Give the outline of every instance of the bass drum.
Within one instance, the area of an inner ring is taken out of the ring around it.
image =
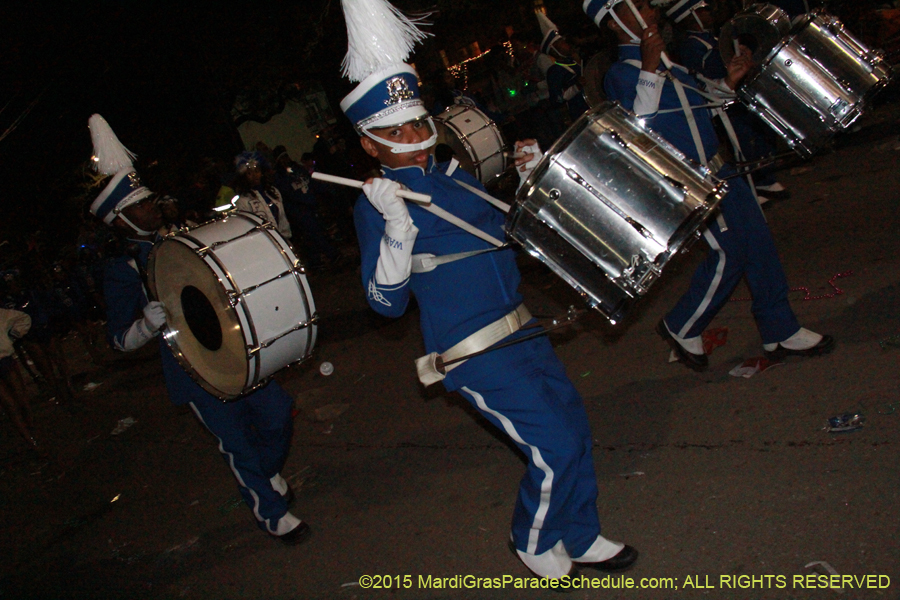
[[[542,158],[517,195],[506,224],[507,233],[584,296],[588,304],[614,322],[622,318],[632,302],[645,294],[671,258],[690,243],[726,192],[725,184],[714,179],[705,168],[692,162],[658,135],[645,128],[635,116],[613,103],[604,103],[581,116]]]
[[[445,144],[451,148],[461,167],[486,185],[502,174],[510,163],[506,154],[507,147],[499,128],[492,120],[476,107],[465,104],[456,104],[433,118],[438,132],[437,144]]]
[[[738,90],[739,99],[773,128],[795,151],[807,157],[819,150],[837,133],[846,129],[860,116],[875,93],[888,84],[893,71],[880,51],[871,50],[846,30],[837,18],[818,9],[799,18],[788,36],[771,51],[759,69],[747,77]]]
[[[178,361],[199,385],[221,400],[233,400],[265,384],[272,375],[283,367],[309,358],[315,345],[318,319],[313,300],[302,266],[285,239],[271,226],[255,215],[244,212],[234,212],[220,219],[170,234],[153,249],[148,263],[148,284],[153,294],[165,304],[168,316],[163,335]]]

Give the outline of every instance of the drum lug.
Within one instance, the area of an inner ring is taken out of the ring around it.
[[[638,295],[642,295],[646,294],[653,282],[661,276],[661,271],[656,265],[640,255],[633,255],[630,268],[623,270],[623,278],[626,282],[627,286],[635,291]]]
[[[241,302],[242,292],[237,292],[233,290],[226,290],[226,294],[228,298],[228,301],[231,307],[234,308]]]

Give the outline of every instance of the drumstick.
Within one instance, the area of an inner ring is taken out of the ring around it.
[[[733,41],[734,52],[734,56],[740,56],[740,49],[739,42],[737,38],[734,38]]]
[[[336,176],[330,175],[318,172],[314,172],[311,178],[337,184],[361,189],[365,182],[357,180]],[[425,205],[431,205],[431,197],[428,195],[414,192],[409,190],[402,189],[396,194],[400,197],[418,204]]]

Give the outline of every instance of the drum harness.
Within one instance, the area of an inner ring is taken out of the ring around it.
[[[717,90],[721,95],[683,84],[668,68],[658,72],[672,83],[681,104],[681,109],[670,109],[657,111],[662,114],[681,111],[685,115],[700,161],[714,176],[726,163],[720,152],[708,160],[705,152],[693,112],[696,109],[709,108],[721,121],[735,152],[735,159],[743,160],[744,156],[735,131],[724,109],[735,96],[734,92],[718,82],[705,77],[701,74],[673,63],[672,67],[694,76],[711,90]],[[711,102],[695,106],[690,105],[685,89],[689,89]],[[728,231],[728,227],[720,210],[716,218],[722,232]],[[746,175],[753,196],[758,201],[757,192],[748,171]],[[640,61],[629,59],[624,63],[641,69],[642,65]]]
[[[443,353],[432,352],[415,360],[419,379],[426,387],[444,379],[447,373],[473,357],[534,338],[572,323],[587,311],[570,307],[562,317],[540,317],[543,321],[549,320],[545,327],[541,321],[525,326],[533,317],[523,303],[514,310],[470,335]],[[430,272],[439,266],[474,256],[509,248],[511,244],[502,242],[452,214],[432,204],[420,206],[433,214],[490,243],[495,247],[440,256],[429,254],[417,254],[412,256],[412,273]],[[508,212],[511,206],[465,182],[454,179],[453,181],[468,191],[480,197],[504,212]],[[504,343],[498,343],[521,329],[542,328],[535,332]],[[453,158],[445,174],[450,177],[460,163]]]

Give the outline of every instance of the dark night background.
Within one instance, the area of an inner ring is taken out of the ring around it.
[[[284,99],[301,91],[311,81],[323,85],[334,108],[352,86],[340,76],[340,62],[346,50],[346,33],[339,0],[315,0],[209,4],[134,2],[29,4],[6,4],[1,54],[3,78],[0,82],[0,159],[4,165],[2,239],[10,240],[10,248],[38,229],[50,243],[64,244],[74,239],[78,220],[83,218],[84,163],[92,153],[86,119],[94,112],[104,115],[125,145],[138,155],[138,168],[158,160],[158,170],[171,179],[195,173],[201,157],[210,156],[228,161],[242,148],[236,125],[242,117],[265,121]],[[445,50],[453,63],[463,56],[457,51],[478,40],[482,50],[506,39],[506,26],[538,38],[534,0],[399,0],[394,4],[409,13],[432,12],[431,37],[412,58],[420,69],[440,66],[439,50]],[[560,26],[569,19],[581,27],[589,24],[580,11],[580,2],[547,2],[547,9]],[[231,111],[237,98],[254,107],[253,114],[235,117]]]

